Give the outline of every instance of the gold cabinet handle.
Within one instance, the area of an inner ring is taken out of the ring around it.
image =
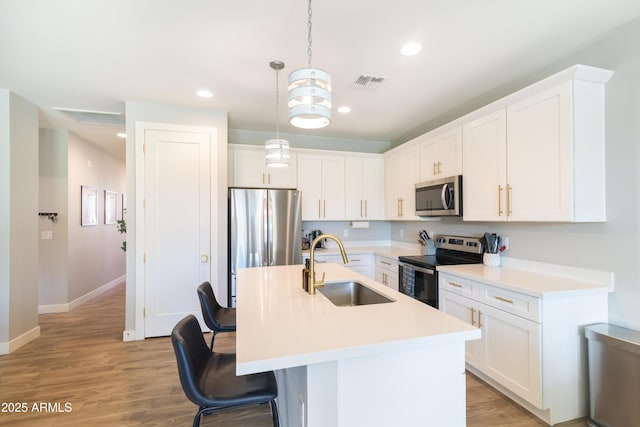
[[[506,298],[498,296],[494,296],[495,299],[508,303],[513,304],[514,302],[513,300]]]
[[[439,160],[437,163],[438,167],[437,170],[438,172],[436,173],[440,174],[442,173],[441,170],[441,163]]]
[[[501,216],[502,216],[503,212],[501,205],[501,196],[503,189],[500,184],[499,186],[498,184],[498,215]]]
[[[459,284],[452,282],[448,282],[449,285],[459,288],[462,288],[463,286]]]
[[[433,162],[433,165],[432,170],[434,177],[437,173],[436,170],[436,166],[437,166],[436,162]]]
[[[326,198],[323,202],[323,217],[326,218]]]
[[[270,173],[268,173],[267,176],[268,181],[267,184],[270,185]]]
[[[388,265],[390,266],[391,264],[387,262],[383,261],[378,261],[382,264]]]
[[[360,215],[361,219],[363,215],[363,202],[364,201],[360,200]]]
[[[471,308],[471,322],[472,326],[474,326],[476,325],[475,318],[475,314],[476,310],[473,308]]]
[[[265,173],[262,173],[262,183],[264,186],[265,182]]]
[[[365,218],[368,218],[367,200],[364,200],[365,212]]]
[[[318,199],[318,218],[322,217],[321,216],[321,201],[322,200]]]
[[[398,200],[399,212],[398,216],[401,217],[403,216],[403,198],[399,198]]]
[[[478,325],[481,330],[483,327],[482,321],[481,320],[482,314],[481,310],[478,310]]]
[[[507,216],[511,216],[512,212],[512,200],[511,202],[512,194],[512,188],[508,183],[507,186]]]

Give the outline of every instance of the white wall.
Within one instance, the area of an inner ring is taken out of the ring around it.
[[[213,128],[217,128],[217,153],[218,165],[213,167],[217,177],[218,186],[215,190],[215,200],[212,200],[212,206],[218,206],[218,212],[211,212],[214,217],[212,227],[217,227],[222,238],[213,243],[212,257],[218,260],[219,269],[212,273],[212,284],[220,301],[226,301],[227,265],[227,138],[228,131],[226,112],[216,110],[127,101],[126,106],[127,159],[126,163],[127,177],[127,215],[128,219],[127,232],[127,273],[125,327],[125,340],[143,337],[144,325],[140,315],[143,309],[141,302],[145,299],[136,283],[136,258],[141,249],[135,240],[136,224],[132,219],[136,217],[136,179],[137,175],[136,164],[138,158],[142,153],[136,151],[135,131],[137,122],[149,122]]]
[[[392,223],[391,240],[415,241],[418,229],[425,228],[437,232],[467,235],[481,235],[485,230],[509,237],[511,249],[505,256],[606,271],[615,272],[615,292],[609,296],[610,322],[622,326],[640,330],[640,193],[640,20],[636,20],[555,63],[542,68],[532,75],[502,90],[494,90],[483,100],[485,104],[506,95],[516,88],[525,86],[577,63],[611,69],[616,72],[606,86],[606,137],[607,223],[569,224],[466,223],[458,219],[444,219],[438,222]],[[451,114],[452,119],[471,111],[462,109]],[[404,231],[404,237],[400,237],[400,230]]]
[[[37,312],[38,276],[36,267],[38,251],[38,110],[33,104],[6,90],[0,90],[0,183],[0,354],[12,351],[39,335]]]

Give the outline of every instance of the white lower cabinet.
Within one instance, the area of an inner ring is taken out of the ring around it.
[[[374,280],[388,287],[397,291],[399,290],[398,264],[397,260],[380,256],[375,256],[375,276]]]
[[[481,329],[482,339],[466,342],[466,363],[469,370],[551,425],[589,415],[588,404],[586,345],[583,330],[585,325],[606,321],[607,293],[583,293],[577,289],[575,293],[559,293],[555,295],[536,297],[516,291],[516,286],[505,288],[448,272],[439,271],[439,310]],[[540,276],[540,280],[549,280],[549,276]]]
[[[541,404],[540,381],[540,325],[534,322],[445,290],[440,290],[440,310],[479,327],[482,331],[482,339],[474,341],[467,341],[466,346],[466,363],[490,375],[493,379],[516,393],[524,399],[537,406]]]

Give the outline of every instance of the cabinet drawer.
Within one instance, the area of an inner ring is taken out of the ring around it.
[[[438,282],[439,289],[448,291],[469,297],[473,297],[478,293],[478,289],[481,285],[476,282],[455,276],[450,276],[442,273],[438,273]]]
[[[381,257],[376,257],[375,265],[377,269],[378,268],[388,270],[397,273],[398,271],[398,261],[387,258]]]
[[[349,262],[348,263],[348,267],[355,266],[369,266],[373,265],[373,256],[369,254],[351,254],[347,253]],[[339,261],[335,261],[342,263],[342,257],[338,256]]]
[[[373,255],[369,254],[351,254],[347,253],[348,258],[349,262],[345,266],[349,268],[354,267],[360,267],[360,266],[368,268],[373,266]],[[316,263],[335,263],[343,265],[343,261],[341,255],[325,254],[316,254],[315,257]],[[303,257],[305,260],[310,258],[308,254],[304,254]]]
[[[496,287],[486,285],[481,288],[480,293],[479,300],[489,305],[509,313],[540,323],[540,301],[538,298]]]

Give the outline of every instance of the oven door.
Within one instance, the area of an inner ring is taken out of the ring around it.
[[[424,268],[405,263],[399,263],[399,291],[418,300],[435,308],[438,308],[438,289],[435,269]]]

